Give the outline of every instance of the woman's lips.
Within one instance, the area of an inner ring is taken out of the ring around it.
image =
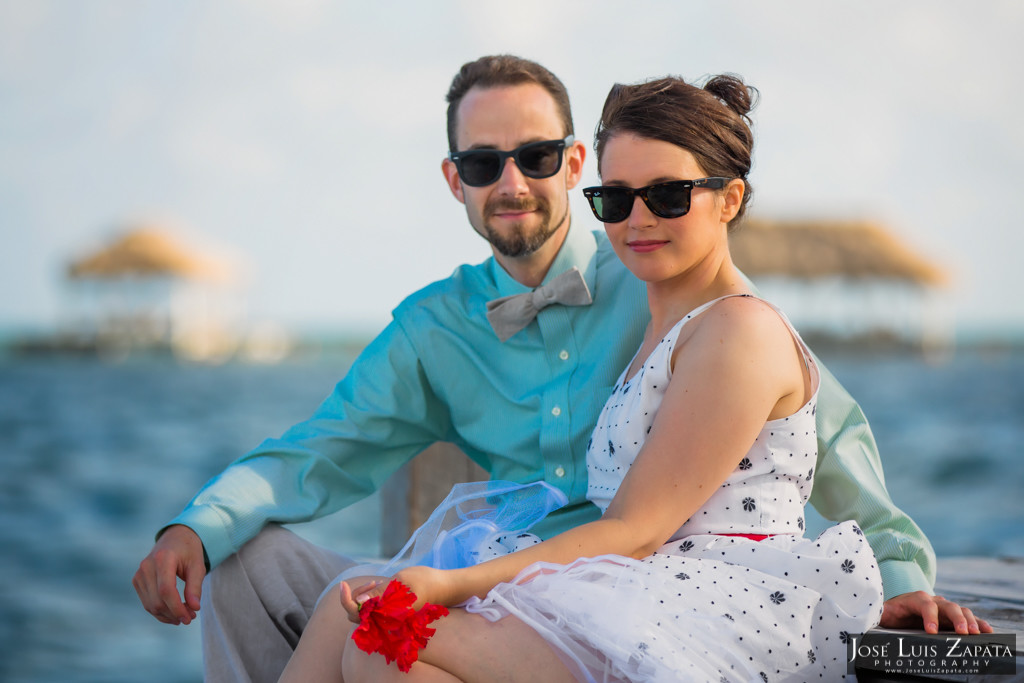
[[[627,242],[627,246],[635,252],[645,253],[654,251],[669,243],[667,241],[655,240],[638,240]]]

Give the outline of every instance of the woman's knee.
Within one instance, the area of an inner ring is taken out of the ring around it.
[[[535,631],[519,619],[510,616],[493,622],[477,614],[467,612],[463,609],[453,608],[448,616],[432,624],[438,630],[421,654],[421,659],[467,681],[571,681],[575,680],[550,645]]]

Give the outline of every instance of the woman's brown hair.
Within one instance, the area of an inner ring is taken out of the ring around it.
[[[713,76],[701,87],[687,83],[679,77],[666,77],[631,85],[615,84],[606,99],[595,138],[599,169],[604,147],[611,138],[620,133],[631,133],[640,137],[666,141],[689,151],[707,175],[742,179],[746,187],[739,212],[730,224],[730,229],[739,222],[752,195],[752,188],[747,177],[751,169],[753,138],[748,114],[756,104],[758,91],[744,83],[740,77],[729,74]]]

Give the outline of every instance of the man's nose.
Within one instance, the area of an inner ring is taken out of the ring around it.
[[[529,188],[526,177],[521,171],[513,158],[510,157],[505,160],[505,164],[497,182],[497,190],[502,193],[514,196],[529,193]]]

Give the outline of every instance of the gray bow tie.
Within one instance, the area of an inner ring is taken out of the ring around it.
[[[487,303],[487,318],[502,343],[527,326],[536,316],[540,310],[553,303],[577,306],[592,304],[592,297],[581,273],[576,266],[556,277],[546,284],[536,288],[531,292],[495,299]]]

